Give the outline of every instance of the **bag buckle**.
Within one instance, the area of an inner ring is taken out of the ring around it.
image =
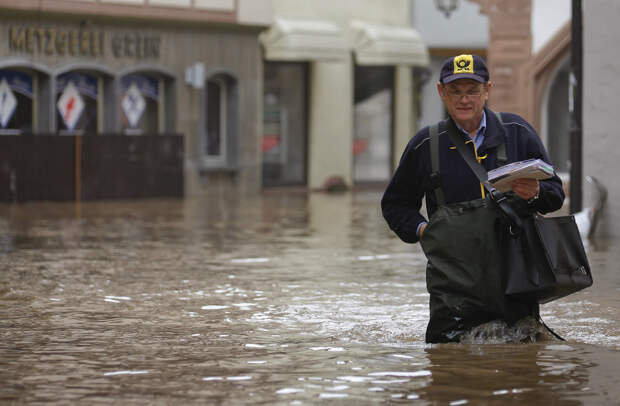
[[[435,172],[430,173],[429,178],[429,185],[432,189],[436,189],[441,187],[441,179],[440,172],[435,171]]]
[[[498,189],[492,188],[489,191],[489,193],[492,199],[498,204],[505,200],[506,200],[506,196],[502,193],[497,190]]]

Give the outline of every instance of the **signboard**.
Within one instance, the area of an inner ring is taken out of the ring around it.
[[[132,83],[126,93],[121,102],[122,107],[131,127],[136,128],[140,118],[145,110],[146,104],[145,100],[137,86],[136,83]]]
[[[73,82],[74,81],[69,81],[65,87],[58,101],[57,106],[64,122],[67,128],[71,131],[73,131],[84,109],[84,102],[79,92]]]
[[[5,78],[2,78],[0,82],[0,125],[3,129],[6,128],[17,106],[17,100],[15,96],[11,90]]]
[[[31,76],[25,73],[16,70],[0,69],[0,129],[4,133],[11,132],[15,130],[20,132],[31,128],[32,105],[33,91],[33,80]]]
[[[131,74],[123,77],[121,81],[121,88],[123,95],[121,102],[121,107],[126,117],[130,127],[135,130],[138,127],[145,127],[139,125],[140,121],[144,114],[149,109],[155,109],[154,113],[157,114],[157,104],[159,101],[159,80],[150,76],[141,74]],[[152,102],[148,101],[149,98]]]
[[[160,57],[161,39],[159,35],[146,35],[138,31],[124,32],[118,32],[108,36],[104,31],[91,29],[75,29],[52,26],[9,26],[8,31],[8,48],[11,52],[55,56],[63,56],[100,57],[105,56],[107,51],[117,58],[148,59],[155,59]]]

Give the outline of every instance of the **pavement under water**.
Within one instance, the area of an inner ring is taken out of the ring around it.
[[[523,344],[498,344],[494,341],[465,344],[425,345],[424,333],[428,317],[428,295],[425,288],[425,259],[418,245],[403,244],[386,227],[379,210],[380,191],[341,194],[267,194],[254,198],[204,198],[81,203],[32,203],[0,206],[0,403],[153,404],[348,404],[363,403],[468,404],[613,405],[620,399],[620,259],[617,240],[599,240],[587,247],[595,282],[592,288],[540,307],[544,321],[567,340]]]

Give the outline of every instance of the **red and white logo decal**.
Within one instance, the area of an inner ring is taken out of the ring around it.
[[[84,109],[85,105],[83,100],[79,92],[71,80],[69,81],[62,93],[58,101],[57,106],[60,113],[65,124],[70,131],[74,129]]]

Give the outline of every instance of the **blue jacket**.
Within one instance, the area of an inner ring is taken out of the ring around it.
[[[429,127],[425,127],[410,140],[402,156],[399,164],[381,200],[382,213],[390,228],[405,242],[414,243],[419,240],[416,232],[419,224],[427,220],[419,212],[423,197],[426,196],[426,206],[429,217],[437,208],[433,182],[428,178],[432,171],[430,156]],[[539,158],[551,164],[547,153],[540,139],[531,125],[518,115],[509,113],[501,113],[503,126],[491,110],[485,107],[487,126],[484,140],[476,152],[482,164],[488,171],[498,167],[496,152],[499,145],[505,142],[508,163],[532,158]],[[449,139],[444,122],[439,125],[440,180],[447,204],[473,200],[481,198],[483,192],[479,181]],[[544,214],[559,209],[562,205],[564,197],[561,180],[557,175],[549,179],[540,181],[540,196],[531,205],[531,209]]]

